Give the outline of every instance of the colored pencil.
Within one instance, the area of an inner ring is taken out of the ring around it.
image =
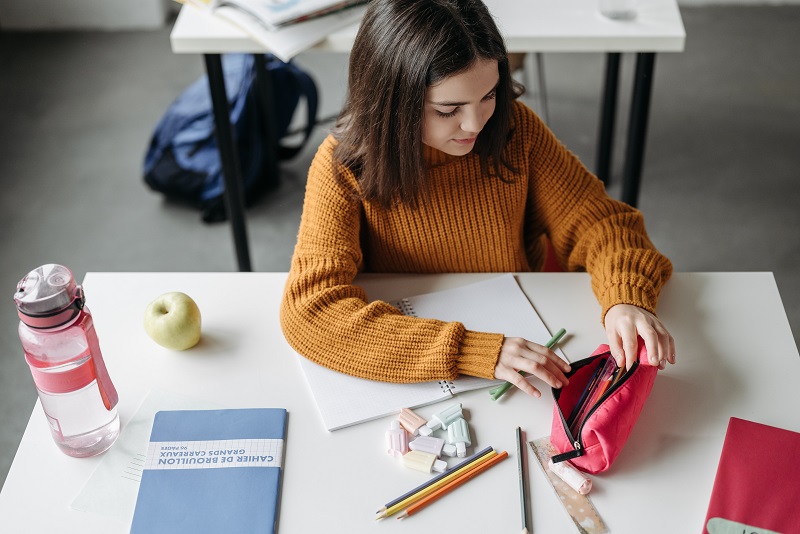
[[[596,368],[588,382],[570,414],[566,420],[568,426],[572,426],[573,421],[582,408],[588,394],[592,391],[595,384],[602,372],[604,364],[599,364]]]
[[[397,498],[387,503],[375,513],[380,513],[403,500],[437,482],[443,478],[452,474],[464,468],[481,457],[489,453],[494,449],[490,446],[477,453],[461,462],[452,468],[441,473]]]
[[[494,388],[489,391],[492,399],[496,401],[498,399],[512,386],[512,383],[507,381],[503,384]],[[562,338],[566,333],[566,329],[562,328],[544,345],[551,350]],[[520,375],[526,376],[526,373],[519,371]]]
[[[627,371],[626,367],[623,363],[623,366],[619,367],[618,368],[614,376],[614,378],[612,382],[612,385],[619,381],[621,377],[625,375]]]
[[[493,450],[487,454],[479,458],[465,468],[455,473],[451,473],[437,482],[410,496],[394,505],[381,512],[376,516],[376,520],[390,516],[400,511],[405,507],[410,505],[418,501],[435,492],[441,488],[448,485],[452,481],[468,474],[473,471],[478,470],[483,464],[487,463],[497,456],[497,452]]]
[[[570,431],[573,437],[576,435],[577,431],[581,426],[586,416],[594,407],[598,401],[609,387],[616,365],[613,358],[608,358],[601,367],[602,371],[593,385],[592,385],[588,395],[584,400],[580,410],[570,424]]]
[[[517,426],[516,431],[518,466],[518,471],[520,491],[520,499],[522,526],[522,532],[525,533],[529,532],[529,520],[528,513],[529,501],[525,475],[524,462],[524,457],[523,455],[526,450],[524,444],[521,428]]]
[[[508,453],[504,450],[503,452],[482,463],[479,467],[463,474],[410,506],[399,515],[396,519],[402,519],[414,514],[453,490],[477,476],[508,457]]]

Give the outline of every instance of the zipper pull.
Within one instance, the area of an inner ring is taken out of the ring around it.
[[[581,449],[581,445],[580,444],[577,440],[573,442],[573,447],[574,445],[575,450],[579,450]]]

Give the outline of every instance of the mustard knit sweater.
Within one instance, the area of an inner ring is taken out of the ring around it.
[[[398,204],[388,210],[359,198],[357,180],[347,171],[343,180],[335,178],[333,152],[336,142],[330,135],[319,148],[309,172],[300,229],[281,308],[281,324],[287,340],[298,353],[319,364],[347,374],[389,382],[413,382],[455,378],[459,373],[492,379],[504,334],[469,331],[460,323],[408,317],[384,301],[368,302],[364,291],[352,283],[358,272],[417,273],[473,272],[522,272],[539,270],[544,261],[545,237],[550,238],[561,264],[571,271],[588,270],[603,315],[614,304],[629,303],[654,312],[661,287],[671,275],[672,264],[654,248],[646,233],[642,213],[607,196],[602,185],[524,104],[515,102],[514,131],[505,155],[518,172],[511,183],[482,176],[477,155],[450,156],[426,146],[425,153],[432,193],[429,201],[414,208]]]

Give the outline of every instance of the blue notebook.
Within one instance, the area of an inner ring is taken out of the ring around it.
[[[163,411],[156,412],[130,533],[135,534],[220,532],[230,533],[274,533],[276,528],[286,426],[286,410],[275,408]]]

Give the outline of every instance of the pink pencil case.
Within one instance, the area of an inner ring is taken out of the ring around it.
[[[586,396],[587,386],[600,375],[609,358],[613,360],[608,345],[602,345],[589,357],[571,364],[571,370],[567,375],[570,384],[560,389],[553,388],[554,406],[550,441],[559,454],[552,457],[554,464],[568,460],[577,468],[588,473],[597,473],[607,470],[622,450],[637,420],[653,386],[658,368],[650,365],[643,342],[640,337],[638,361],[584,410],[583,417],[572,423],[572,432],[568,421]]]

